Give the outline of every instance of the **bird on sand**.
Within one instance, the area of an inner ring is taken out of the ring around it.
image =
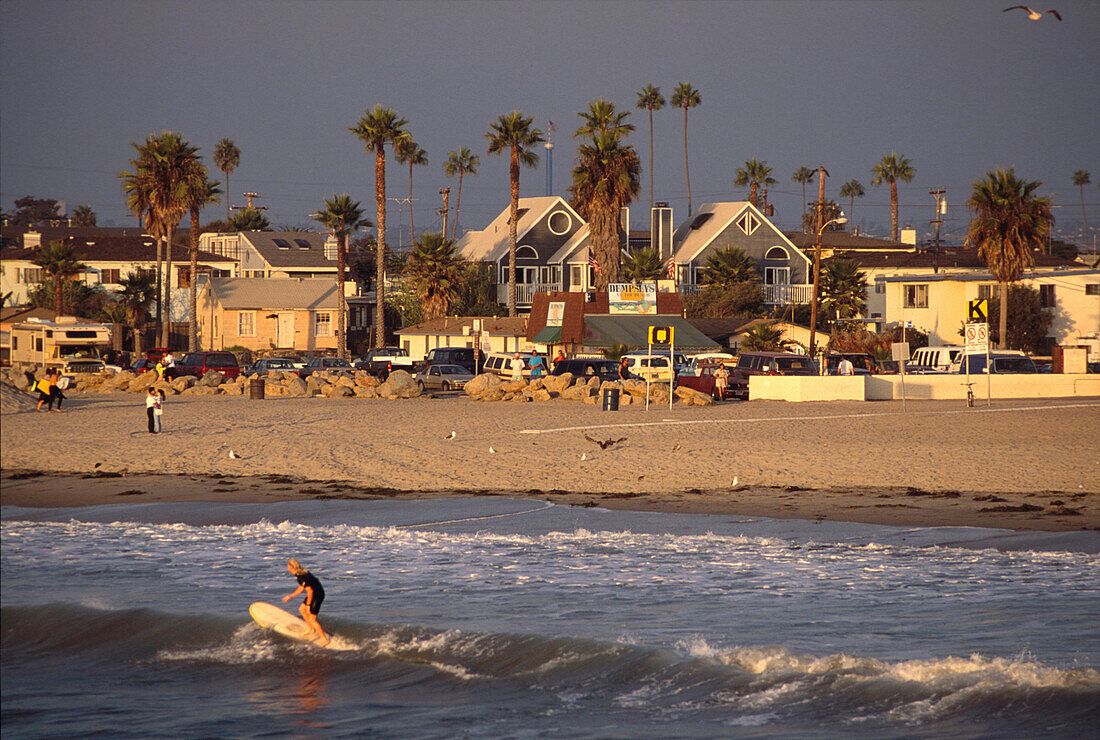
[[[229,450],[229,451],[228,455],[230,459],[240,459],[241,456],[233,451],[234,450]]]
[[[453,440],[456,436],[456,431],[452,430],[450,434],[444,439],[449,440]]]
[[[102,462],[97,462],[93,467],[93,469],[97,469],[102,466]]]
[[[491,445],[489,448],[489,453],[494,454],[497,452]]]
[[[1037,11],[1025,5],[1018,5],[1007,8],[1002,12],[1007,12],[1016,9],[1024,10],[1027,14],[1029,20],[1034,21],[1038,21],[1042,18],[1043,14],[1048,13],[1054,16],[1057,20],[1061,21],[1062,17],[1058,11],[1054,9],[1050,9],[1043,11]]]
[[[605,450],[614,445],[626,441],[626,438],[614,439],[608,439],[604,441],[594,439],[586,434],[583,436],[586,440],[598,445],[601,449]]]
[[[582,461],[586,461],[588,459],[586,453],[582,453],[580,457],[581,462]]]

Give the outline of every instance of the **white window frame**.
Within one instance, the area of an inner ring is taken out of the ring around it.
[[[911,309],[927,309],[929,306],[929,284],[903,284],[903,302],[904,308]],[[912,295],[909,291],[912,290]]]
[[[319,311],[314,314],[314,335],[318,337],[329,337],[333,336],[332,320],[332,316],[331,312],[325,311]]]
[[[765,285],[790,285],[790,267],[774,267],[764,266]],[[769,274],[773,276],[769,281]]]
[[[245,337],[252,337],[256,336],[256,315],[255,311],[238,311],[237,322],[238,336]]]

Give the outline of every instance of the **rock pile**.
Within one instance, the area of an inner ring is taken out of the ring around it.
[[[558,398],[574,400],[593,405],[597,404],[605,389],[618,389],[620,393],[619,405],[645,404],[647,392],[646,382],[637,380],[617,381],[601,381],[597,378],[575,378],[570,372],[556,376],[552,375],[530,381],[505,379],[493,374],[481,374],[465,384],[465,393],[474,400],[486,401],[543,402]],[[715,402],[710,396],[688,388],[676,388],[674,402],[689,406],[712,406]],[[648,390],[650,404],[669,404],[669,387],[661,384],[651,384]]]

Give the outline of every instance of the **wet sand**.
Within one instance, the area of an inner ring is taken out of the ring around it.
[[[942,401],[861,403],[732,402],[711,408],[624,408],[615,413],[575,402],[481,403],[458,396],[401,401],[330,399],[171,398],[165,408],[165,434],[147,434],[143,400],[131,394],[73,395],[64,413],[4,413],[0,430],[0,504],[24,506],[79,506],[112,503],[210,501],[257,502],[299,499],[497,495],[540,498],[562,504],[669,512],[730,514],[803,519],[830,519],[910,526],[971,526],[1043,531],[1100,529],[1100,399],[1001,401],[989,409]],[[612,443],[603,449],[587,438]]]

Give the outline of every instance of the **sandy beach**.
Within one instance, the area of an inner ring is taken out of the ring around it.
[[[1016,401],[969,409],[956,402],[809,403],[757,402],[724,404],[713,408],[625,408],[613,413],[575,402],[481,403],[459,396],[394,401],[220,397],[172,398],[166,407],[164,434],[146,433],[142,398],[129,394],[72,396],[63,413],[4,413],[0,443],[3,505],[66,506],[155,501],[269,501],[299,498],[354,498],[492,495],[535,497],[564,504],[689,513],[717,513],[923,526],[954,525],[1052,531],[1100,529],[1100,401],[1075,399]],[[603,449],[585,437],[614,443]]]

